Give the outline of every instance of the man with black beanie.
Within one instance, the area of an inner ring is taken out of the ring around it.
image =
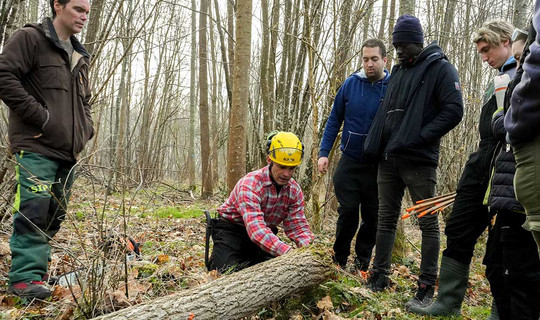
[[[405,187],[408,189],[413,201],[429,198],[435,196],[436,176],[439,154],[440,138],[457,125],[463,116],[463,101],[457,72],[436,43],[423,47],[424,38],[420,21],[414,16],[402,15],[397,20],[393,33],[393,42],[399,63],[393,69],[385,98],[375,118],[365,143],[365,154],[379,159],[378,169],[379,215],[374,263],[367,286],[374,291],[382,291],[388,286],[392,251]],[[428,305],[433,297],[437,273],[440,238],[437,214],[422,217],[418,220],[422,236],[420,273],[417,293],[405,306],[409,308],[414,305]]]

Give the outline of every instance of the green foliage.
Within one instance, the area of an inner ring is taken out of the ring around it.
[[[158,267],[156,264],[149,263],[138,267],[138,277],[143,278],[149,277],[154,274]]]
[[[141,214],[141,217],[145,218],[149,217],[164,218],[187,219],[201,217],[204,215],[203,211],[199,209],[189,209],[183,210],[177,207],[160,207],[153,211],[146,211]]]
[[[78,221],[83,221],[85,218],[85,214],[83,212],[79,211],[78,211],[74,213],[74,218]]]

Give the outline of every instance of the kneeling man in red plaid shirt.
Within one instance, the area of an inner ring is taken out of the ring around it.
[[[288,132],[279,132],[275,131],[269,135],[267,142],[267,159],[268,165],[260,169],[249,173],[238,181],[226,202],[218,208],[218,218],[213,220],[212,225],[213,251],[210,262],[209,269],[224,272],[236,271],[287,253],[292,247],[281,240],[277,235],[277,226],[283,222],[283,230],[287,237],[300,247],[310,244],[314,239],[314,235],[309,226],[304,213],[304,199],[302,191],[299,185],[292,177],[297,166],[301,163],[303,155],[303,146],[295,134]]]

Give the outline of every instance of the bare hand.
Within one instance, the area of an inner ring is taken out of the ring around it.
[[[318,161],[318,171],[321,173],[327,173],[329,160],[328,161],[328,157],[320,157]]]

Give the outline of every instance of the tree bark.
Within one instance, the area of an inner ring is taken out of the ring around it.
[[[209,5],[209,0],[202,0],[199,18],[199,90],[200,94],[199,101],[200,131],[201,160],[202,170],[202,190],[201,194],[202,198],[207,198],[213,194],[212,185],[212,173],[210,157],[209,107],[208,100],[208,65],[207,42],[207,17]]]
[[[265,134],[272,130],[273,112],[270,102],[270,97],[273,93],[269,91],[268,78],[268,73],[270,43],[270,29],[269,22],[270,18],[269,11],[269,4],[268,0],[261,0],[262,37],[260,67],[260,81],[261,95],[263,114],[263,130]]]
[[[515,27],[523,29],[527,29],[526,28],[529,22],[527,19],[528,10],[531,5],[530,1],[524,0],[515,0],[514,4],[512,21]]]
[[[388,27],[387,35],[388,33],[388,39],[387,41],[391,44],[392,34],[394,26],[395,20],[395,10],[396,0],[390,0]],[[394,51],[392,44],[391,46],[390,44],[389,49],[390,49],[387,55],[387,58],[386,69],[390,71],[392,67]]]
[[[187,319],[191,317],[198,320],[209,319],[236,319],[251,315],[269,304],[322,283],[332,275],[333,270],[330,259],[330,255],[322,250],[309,247],[296,250],[277,258],[220,278],[212,282],[178,293],[158,299],[146,304],[130,307],[95,319],[143,320],[152,319]]]
[[[251,55],[251,31],[252,9],[252,0],[237,0],[237,6],[236,37],[234,54],[233,89],[232,106],[230,114],[227,166],[227,184],[229,192],[233,189],[237,181],[245,174],[246,168],[246,126],[248,110],[249,96],[249,89],[250,79],[249,75]]]
[[[89,18],[86,40],[87,44],[86,43],[86,48],[90,53],[94,53],[94,49],[96,48],[96,41],[101,34],[99,33],[101,22],[101,17],[104,5],[105,0],[93,0],[91,6],[91,14]]]
[[[404,14],[416,15],[415,14],[415,1],[413,0],[402,0],[400,1],[399,14],[400,16]]]
[[[196,87],[197,50],[196,35],[197,31],[196,24],[196,0],[191,1],[192,6],[191,21],[191,46],[190,69],[190,103],[189,122],[188,149],[187,166],[189,189],[194,191],[195,187],[195,131],[197,94]]]

